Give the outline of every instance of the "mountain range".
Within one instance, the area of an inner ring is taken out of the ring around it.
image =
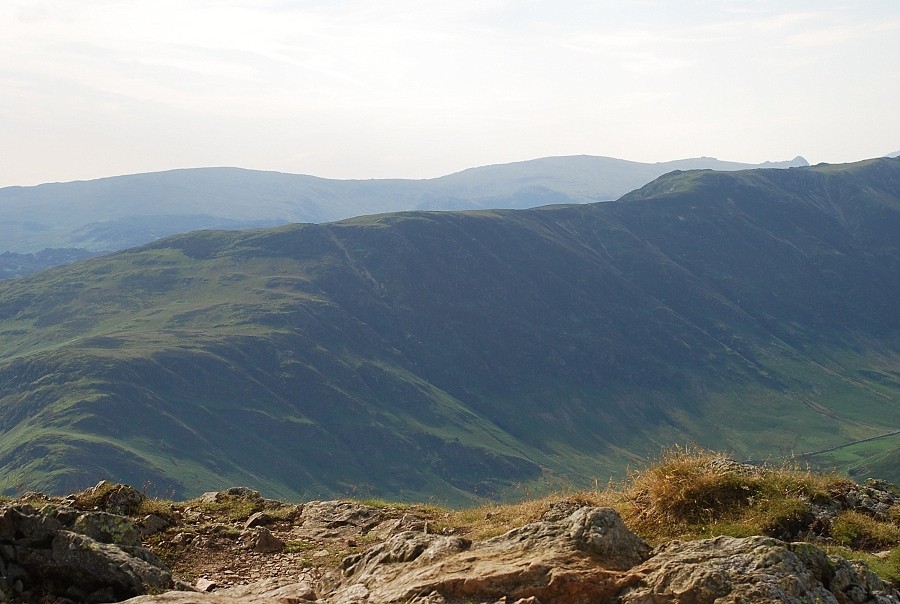
[[[201,168],[122,176],[82,182],[54,183],[30,187],[0,188],[0,251],[21,256],[0,258],[0,276],[26,274],[31,266],[46,267],[58,253],[45,251],[46,263],[37,255],[49,248],[75,249],[84,253],[113,251],[146,243],[169,235],[201,229],[236,229],[304,222],[322,223],[363,215],[406,210],[439,210],[524,208],[556,203],[579,203],[612,200],[674,169],[706,169],[733,170],[759,166],[701,158],[649,164],[604,157],[575,156],[549,158],[476,168],[430,180],[332,180],[310,176],[229,168]],[[791,161],[759,164],[767,168],[807,165],[800,156]]]
[[[556,205],[524,210],[412,211],[252,230],[192,232],[0,283],[0,492],[34,489],[70,491],[109,477],[177,498],[242,483],[274,496],[300,498],[346,495],[460,502],[605,481],[672,443],[695,443],[757,460],[813,452],[804,460],[897,481],[900,460],[900,159],[876,159],[853,164],[727,172],[673,171],[612,202]]]

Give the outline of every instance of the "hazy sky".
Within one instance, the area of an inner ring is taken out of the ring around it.
[[[2,0],[0,14],[0,186],[71,180],[194,166],[236,166],[339,178],[434,177],[473,166],[553,155],[591,154],[643,161],[659,161],[704,155],[746,162],[789,159],[800,153],[813,163],[853,161],[900,150],[900,1],[742,1],[390,0]]]

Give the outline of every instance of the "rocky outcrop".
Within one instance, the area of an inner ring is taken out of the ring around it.
[[[268,579],[251,584],[220,590],[210,593],[200,593],[181,591],[172,591],[157,595],[142,596],[127,600],[128,604],[288,604],[301,604],[319,602],[315,591],[308,581],[289,581],[282,579]]]
[[[304,505],[300,517],[301,525],[308,536],[318,538],[334,538],[353,534],[358,535],[367,533],[374,529],[387,520],[384,511],[376,507],[341,501],[312,501]]]
[[[412,531],[397,533],[362,553],[345,558],[342,568],[314,584],[308,579],[291,583],[270,581],[207,593],[172,593],[130,599],[131,604],[245,603],[278,602],[288,603],[371,604],[399,603],[440,604],[470,603],[569,604],[604,602],[623,604],[775,602],[796,602],[900,604],[900,594],[864,567],[827,554],[813,544],[784,542],[769,537],[725,538],[694,541],[674,541],[654,550],[624,526],[616,511],[606,508],[559,505],[549,510],[544,519],[484,541],[473,542],[458,536]],[[358,521],[372,511],[347,507],[344,511]],[[329,518],[335,519],[336,506],[327,504]]]
[[[474,544],[460,537],[411,533],[401,533],[361,555],[345,559],[343,576],[329,585],[327,580],[322,586],[328,600],[340,603],[409,601],[431,594],[431,599],[493,601],[505,597],[511,601],[532,597],[542,602],[566,602],[570,603],[608,601],[622,589],[623,571],[647,559],[651,547],[625,527],[617,513],[612,510],[586,507],[576,511],[561,521],[540,521],[508,532],[498,537]]]
[[[623,604],[654,604],[662,602],[677,602],[729,604],[742,602],[765,603],[796,602],[819,602],[823,604],[876,603],[900,602],[900,594],[883,583],[863,566],[853,564],[839,557],[828,556],[818,547],[805,543],[785,543],[775,539],[763,537],[734,538],[719,537],[714,539],[697,541],[673,541],[657,549],[649,559],[632,569],[631,576],[639,579],[637,583],[624,590],[617,600]]]
[[[500,603],[536,604],[606,602],[618,604],[796,602],[900,604],[900,594],[861,565],[827,554],[815,545],[761,536],[670,542],[654,550],[626,527],[615,510],[588,506],[581,499],[554,502],[537,521],[489,539],[474,541],[447,527],[435,535],[429,522],[440,524],[440,516],[422,516],[423,509],[381,507],[341,501],[316,501],[296,506],[263,499],[257,492],[241,488],[209,494],[159,515],[140,515],[147,509],[127,486],[103,484],[62,500],[30,494],[30,502],[0,504],[0,602],[111,602],[193,604],[277,603],[360,604],[416,603],[421,604]],[[892,518],[898,498],[889,485],[838,485],[828,501],[807,501],[819,522],[851,509],[875,518],[888,506]],[[182,559],[216,560],[201,567],[208,571],[228,565],[222,572],[197,572],[199,565],[190,565],[193,588],[177,582],[161,562],[141,544],[142,537],[170,557],[177,551]],[[252,558],[256,569],[278,569],[278,573],[247,573],[236,581],[238,565]],[[761,472],[743,464],[727,471]],[[111,510],[129,510],[132,520]]]
[[[805,505],[805,510],[801,513],[797,513],[783,523],[770,527],[767,535],[784,540],[797,541],[807,541],[826,544],[832,541],[835,523],[844,512],[852,512],[866,516],[878,521],[891,521],[891,510],[900,507],[900,496],[895,491],[895,487],[883,481],[869,479],[862,485],[847,481],[835,484],[825,496],[809,497],[801,497]]]
[[[868,479],[861,485],[850,482],[844,483],[840,489],[830,494],[829,500],[833,509],[838,512],[843,511],[855,511],[883,521],[890,519],[890,511],[893,506],[900,505],[900,493],[897,492],[897,488],[885,481],[873,479]]]
[[[101,480],[97,485],[70,497],[70,501],[76,504],[81,508],[89,508],[119,515],[129,515],[135,513],[140,507],[145,498],[143,494],[130,486]]]
[[[64,598],[78,602],[111,602],[156,590],[174,588],[173,576],[151,552],[141,547],[138,528],[125,518],[103,512],[83,512],[70,508],[47,505],[39,510],[28,504],[2,504],[0,508],[0,593],[21,601],[36,601],[42,597]]]
[[[618,602],[625,604],[763,602],[899,603],[900,594],[862,566],[825,554],[821,549],[806,543],[790,544],[766,537],[728,538],[670,543],[652,552],[643,541],[628,530],[613,510],[584,507],[559,521],[543,520],[475,545],[458,538],[413,534],[400,534],[361,556],[345,560],[345,575],[333,589],[324,589],[325,600],[342,604],[413,601],[433,603],[463,601],[481,602],[514,601],[551,603]]]

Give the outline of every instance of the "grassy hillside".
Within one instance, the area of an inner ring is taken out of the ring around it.
[[[208,231],[184,235],[0,285],[0,489],[73,490],[107,477],[179,496],[242,483],[279,497],[349,495],[457,502],[482,497],[516,496],[564,483],[602,482],[667,444],[689,441],[755,458],[819,451],[900,428],[900,244],[900,160],[882,159],[853,165],[733,173],[691,172],[668,175],[615,203],[549,207],[533,210],[379,215],[323,225],[296,225],[246,232]],[[883,468],[896,442],[881,438],[850,464],[835,456],[824,461],[866,472],[866,459]],[[896,465],[879,475],[897,482]]]

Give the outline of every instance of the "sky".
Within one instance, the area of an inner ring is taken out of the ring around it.
[[[803,156],[812,163],[853,161],[900,151],[900,7],[898,0],[738,1],[396,0],[2,0],[0,10],[0,186],[38,184],[189,167],[230,166],[341,178],[431,178],[471,167],[549,156],[587,154],[650,162],[702,156],[755,163]]]

